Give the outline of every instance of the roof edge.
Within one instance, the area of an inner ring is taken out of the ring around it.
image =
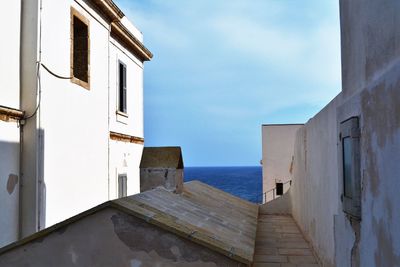
[[[294,125],[292,126],[297,125],[305,125],[305,123],[287,123],[285,124],[262,124],[262,126],[290,126]]]
[[[112,21],[121,19],[125,16],[121,9],[111,0],[93,0],[93,1]]]
[[[141,61],[149,61],[153,58],[153,54],[145,47],[141,41],[140,41],[123,25],[121,21],[116,21],[111,24],[111,33],[125,44],[130,51],[137,56],[138,56]]]

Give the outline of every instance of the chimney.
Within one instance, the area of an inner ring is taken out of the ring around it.
[[[162,186],[169,191],[179,194],[183,189],[183,181],[184,169],[181,148],[179,147],[144,147],[144,148],[140,165],[140,191],[142,192],[153,189],[157,187]]]

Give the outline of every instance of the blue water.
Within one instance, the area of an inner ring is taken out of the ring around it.
[[[258,166],[253,167],[185,167],[184,172],[184,181],[198,180],[212,186],[239,197],[255,203],[262,201],[262,168]]]

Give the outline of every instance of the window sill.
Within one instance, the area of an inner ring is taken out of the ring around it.
[[[117,117],[118,115],[121,116],[128,118],[130,116],[128,114],[120,111],[116,111]]]

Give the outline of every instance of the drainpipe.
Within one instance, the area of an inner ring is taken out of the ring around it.
[[[110,79],[110,65],[111,57],[110,53],[111,49],[110,50],[111,32],[112,26],[115,21],[111,21],[111,22],[108,29],[108,67],[107,72],[108,70],[108,103],[107,108],[108,112],[107,117],[108,115],[108,130],[107,134],[108,154],[108,165],[107,169],[108,185],[108,200],[110,200],[110,184],[111,186],[110,177],[110,139],[109,135],[110,131],[110,120],[111,122],[110,113],[110,97],[111,91],[110,93],[111,88]]]

